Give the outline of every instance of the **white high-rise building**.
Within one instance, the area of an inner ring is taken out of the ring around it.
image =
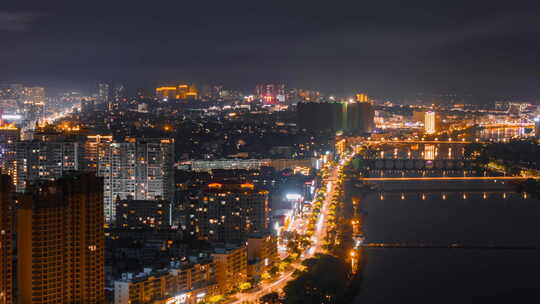
[[[173,200],[174,174],[173,170],[174,154],[174,139],[141,139],[129,138],[122,142],[114,142],[110,136],[89,136],[86,145],[86,156],[91,170],[104,179],[104,197],[105,219],[109,223],[115,221],[116,209],[115,203],[118,199],[124,200],[130,197],[135,200],[156,200],[160,199],[168,201]]]
[[[428,134],[432,134],[436,133],[436,113],[432,111],[427,111],[425,114],[425,120],[424,125],[425,133]]]

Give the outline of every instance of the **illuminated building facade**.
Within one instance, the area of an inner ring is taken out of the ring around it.
[[[220,293],[225,294],[236,288],[240,284],[247,281],[248,277],[247,252],[247,247],[244,245],[237,246],[229,245],[225,245],[225,247],[215,248],[212,254],[216,269],[216,278]]]
[[[45,92],[45,88],[41,87],[24,87],[22,93],[23,101],[35,104],[44,104],[46,100]]]
[[[536,117],[534,120],[535,126],[535,137],[537,140],[540,139],[540,117]]]
[[[123,274],[121,279],[114,282],[114,304],[146,303],[179,304],[192,304],[204,302],[210,296],[217,294],[216,275],[215,265],[211,259],[194,259],[187,263],[171,262],[171,268],[159,271],[154,271],[151,269],[145,269],[145,272],[135,275],[128,273]]]
[[[269,233],[258,233],[250,235],[247,241],[248,265],[248,278],[260,278],[261,274],[269,269],[279,260],[277,248],[277,238]]]
[[[156,88],[155,93],[157,98],[160,99],[168,99],[170,100],[175,99],[177,87],[173,86],[166,86],[164,87],[160,87]]]
[[[41,119],[44,114],[46,100],[45,91],[44,87],[24,87],[22,90],[20,100],[23,105],[23,109],[26,118],[30,120]]]
[[[198,97],[198,92],[197,88],[193,85],[184,84],[180,84],[177,88],[175,98],[180,100],[191,99],[197,99]]]
[[[436,128],[436,113],[432,111],[426,111],[425,114],[424,129],[426,134],[432,134],[436,133],[437,129]]]
[[[114,222],[116,211],[115,201],[119,199],[124,200],[131,198],[135,200],[164,200],[169,201],[173,200],[174,184],[173,166],[174,156],[174,139],[142,139],[128,138],[124,141],[120,142],[113,141],[111,136],[92,136],[87,139],[85,146],[89,149],[88,158],[90,170],[95,171],[97,175],[104,178],[104,196],[105,216],[107,223]]]
[[[0,304],[13,304],[13,225],[14,209],[15,205],[13,199],[14,188],[10,176],[0,174],[0,245]]]
[[[233,241],[242,241],[246,239],[249,233],[266,231],[268,227],[268,216],[269,212],[268,199],[268,191],[256,190],[254,185],[249,183],[238,184],[234,183],[220,183],[215,182],[209,184],[196,196],[190,200],[186,213],[189,222],[187,226],[190,234],[196,236],[201,239],[226,242]]]
[[[26,188],[28,184],[40,180],[53,180],[59,178],[69,172],[83,169],[83,145],[75,141],[42,141],[35,140],[31,141],[23,141],[8,145],[8,152],[11,156],[8,165],[18,192],[23,192]]]
[[[2,125],[0,121],[0,173],[3,169],[3,172],[11,175],[13,174],[13,170],[12,166],[15,155],[15,151],[10,151],[9,146],[11,146],[16,142],[20,140],[20,130],[12,124],[6,124]]]
[[[155,228],[169,228],[171,223],[171,202],[167,201],[131,200],[127,199],[116,203],[116,221],[115,223],[118,228],[134,229]]]
[[[43,182],[31,187],[28,192],[20,197],[17,213],[17,302],[21,304],[38,303],[104,303],[104,229],[102,192],[102,182],[92,174],[73,174],[61,178],[54,182]]]
[[[198,99],[199,93],[197,89],[194,85],[185,84],[181,84],[177,86],[165,86],[156,88],[155,94],[158,99],[166,99],[173,100],[171,99],[186,100],[191,100]]]
[[[356,101],[359,102],[369,102],[369,98],[366,94],[360,93],[358,94],[356,94]]]

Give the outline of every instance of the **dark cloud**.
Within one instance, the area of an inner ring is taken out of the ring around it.
[[[29,30],[32,24],[40,15],[39,13],[31,12],[14,12],[0,11],[0,32],[4,31],[11,32],[16,32],[25,31]]]
[[[150,86],[163,81],[205,81],[220,82],[243,89],[252,88],[258,81],[284,81],[293,86],[317,88],[327,92],[348,94],[359,89],[381,97],[411,96],[418,92],[467,92],[488,98],[509,97],[533,99],[540,95],[539,78],[540,61],[537,55],[540,50],[540,3],[529,1],[416,1],[268,1],[190,1],[130,3],[119,1],[64,2],[36,1],[13,3],[9,13],[0,13],[0,30],[7,31],[0,49],[0,64],[3,68],[4,81],[16,80],[78,86],[89,88],[98,80],[124,81],[133,86]]]

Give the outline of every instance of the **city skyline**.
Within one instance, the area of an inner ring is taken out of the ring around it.
[[[529,302],[538,296],[540,209],[540,44],[540,4],[494,1],[487,3],[460,0],[445,2],[424,0],[373,2],[244,1],[151,3],[79,1],[65,3],[34,1],[7,4],[0,8],[0,66],[0,285],[0,304],[64,303],[99,304],[268,304],[440,303]]]

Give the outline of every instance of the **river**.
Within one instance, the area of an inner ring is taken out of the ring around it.
[[[506,249],[422,248],[367,248],[363,250],[361,273],[363,279],[358,287],[359,293],[354,303],[480,303],[498,301],[523,302],[527,299],[535,301],[540,287],[538,283],[540,270],[540,249],[523,248],[527,246],[540,246],[540,201],[522,193],[516,193],[508,182],[480,181],[383,181],[374,183],[378,188],[367,192],[356,188],[350,192],[359,199],[363,217],[363,231],[366,237],[366,243],[450,244],[460,244],[466,246],[506,246]],[[410,173],[392,171],[383,175],[402,176]],[[452,175],[459,176],[464,173],[455,170]],[[380,176],[381,172],[373,171],[373,176]],[[433,171],[426,175],[431,176],[436,175]],[[514,250],[507,247],[519,247]]]

